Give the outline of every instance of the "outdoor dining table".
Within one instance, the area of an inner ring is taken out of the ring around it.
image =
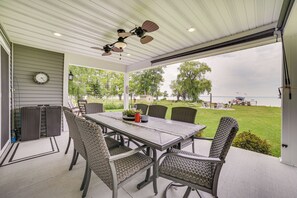
[[[146,123],[123,120],[121,112],[103,112],[105,113],[88,114],[84,115],[86,119],[90,120],[94,122],[103,127],[105,127],[115,131],[122,135],[148,146],[147,154],[149,154],[151,148],[153,152],[153,159],[156,160],[156,150],[163,151],[174,146],[178,148],[182,141],[192,137],[199,132],[200,132],[207,127],[204,125],[200,125],[177,121],[162,119],[160,118],[150,117]],[[146,185],[150,182],[150,168],[147,172],[146,177],[144,181],[137,185],[137,188],[140,189]]]

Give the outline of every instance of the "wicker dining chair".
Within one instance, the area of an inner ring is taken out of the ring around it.
[[[154,117],[161,118],[165,118],[167,110],[167,107],[166,106],[158,105],[150,105],[148,109],[148,115]]]
[[[78,103],[78,107],[80,111],[80,114],[83,115],[86,113],[85,110],[85,104],[87,104],[87,100],[78,100],[77,103]]]
[[[218,183],[220,172],[222,167],[225,162],[225,159],[230,148],[233,140],[238,130],[238,124],[236,120],[232,118],[228,117],[222,117],[211,145],[210,151],[208,157],[202,156],[194,153],[183,151],[176,149],[172,149],[167,153],[164,154],[158,159],[159,163],[162,158],[164,159],[159,167],[159,174],[160,176],[186,186],[188,186],[187,190],[183,198],[187,198],[192,190],[196,190],[199,195],[198,189],[199,190],[209,193],[213,196],[217,198],[218,197],[217,192]],[[168,189],[172,186],[182,186],[173,184],[175,183],[171,183],[167,187],[165,191],[165,196]]]
[[[72,130],[69,129],[69,136],[67,146],[65,152],[65,154],[67,154],[71,143],[72,138],[73,134],[72,136]],[[67,111],[70,112],[74,113],[73,110],[67,107],[63,106],[63,112]],[[67,122],[67,117],[66,120]]]
[[[194,124],[195,123],[196,113],[197,115],[197,110],[189,107],[176,107],[172,108],[171,120],[179,121],[183,122],[192,123]],[[181,149],[186,147],[190,145],[192,145],[192,152],[195,152],[194,139],[194,137],[186,139],[180,143],[180,147]]]
[[[84,105],[85,109],[85,113],[87,114],[98,113],[104,112],[104,108],[102,103],[88,103]]]
[[[69,130],[69,134],[71,134],[71,138],[72,138],[74,143],[74,147],[73,156],[70,165],[69,170],[72,170],[73,167],[76,163],[78,159],[79,154],[80,155],[86,160],[86,154],[83,142],[81,138],[81,136],[77,126],[75,122],[75,118],[77,117],[69,108],[65,107],[63,107],[65,115]],[[105,136],[105,140],[108,147],[109,148],[111,148],[118,147],[121,143],[117,141],[112,138]],[[87,169],[86,167],[85,172],[84,179],[80,189],[83,190],[85,182],[84,183],[86,176]],[[107,135],[114,135],[111,133]]]
[[[148,106],[149,105],[143,104],[135,104],[134,106],[137,110],[141,110],[143,115],[146,115],[147,114]]]
[[[75,120],[79,129],[83,141],[85,146],[87,156],[88,168],[85,189],[84,187],[83,197],[85,197],[88,189],[89,184],[92,170],[113,192],[112,198],[117,198],[118,193],[118,189],[136,176],[145,171],[153,166],[154,168],[153,181],[154,193],[157,194],[157,182],[156,178],[157,174],[156,157],[153,159],[146,155],[139,153],[148,146],[142,146],[137,148],[133,150],[129,148],[124,146],[120,146],[112,149],[108,149],[107,145],[100,127],[97,125],[81,118],[76,116]]]

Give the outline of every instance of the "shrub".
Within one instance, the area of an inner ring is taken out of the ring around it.
[[[105,102],[104,105],[104,109],[106,110],[119,109],[123,109],[124,107],[123,102]]]
[[[271,155],[271,144],[266,140],[261,139],[261,138],[254,134],[249,131],[247,132],[243,132],[237,135],[233,142],[233,146],[244,149],[252,151],[269,155]]]

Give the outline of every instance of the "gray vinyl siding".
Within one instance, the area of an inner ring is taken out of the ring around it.
[[[14,44],[13,47],[13,61],[14,65],[13,78],[14,92],[15,120],[15,124],[18,129],[19,125],[19,108],[27,106],[33,106],[46,104],[53,105],[63,105],[63,76],[64,58],[64,54],[43,50],[20,45]],[[34,83],[33,78],[34,74],[38,72],[44,72],[48,74],[50,81],[42,85]]]

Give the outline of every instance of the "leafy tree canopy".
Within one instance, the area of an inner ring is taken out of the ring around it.
[[[77,100],[84,96],[88,95],[100,98],[105,97],[113,96],[117,95],[121,101],[122,97],[124,88],[124,75],[121,73],[99,70],[98,69],[82,67],[70,65],[69,69],[74,76],[73,80],[69,82],[69,95],[73,96]]]
[[[173,96],[177,96],[178,101],[181,96],[183,100],[187,99],[187,98],[193,101],[198,101],[199,99],[199,95],[205,92],[210,92],[211,90],[211,85],[212,87],[211,81],[205,78],[205,75],[207,72],[211,72],[211,68],[205,63],[201,63],[197,61],[192,61],[188,62],[185,62],[178,67],[179,73],[176,80],[171,82],[170,86],[173,92]]]
[[[157,67],[155,68],[138,72],[134,73],[130,75],[129,88],[130,86],[130,92],[135,94],[138,95],[151,95],[157,97],[162,95],[160,91],[160,87],[164,81],[164,76],[163,78],[164,71],[164,67]]]

